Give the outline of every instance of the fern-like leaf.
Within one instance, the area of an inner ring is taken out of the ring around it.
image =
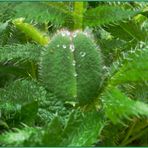
[[[114,86],[115,85],[123,83],[134,82],[139,81],[144,81],[148,80],[148,48],[146,47],[143,48],[138,50],[131,50],[126,56],[126,53],[123,53],[124,55],[123,65],[121,67],[118,71],[112,78],[111,82]]]
[[[45,132],[44,136],[42,138],[42,142],[44,146],[60,146],[60,144],[62,141],[62,135],[63,129],[62,124],[58,117],[55,117],[51,122]]]
[[[147,116],[148,114],[148,105],[138,101],[134,101],[129,98],[124,94],[117,88],[112,87],[110,88],[109,88],[104,92],[102,97],[102,101],[104,105],[105,112],[107,117],[111,119],[113,123],[122,122],[120,121],[124,118],[130,119],[129,118],[134,115],[136,116],[143,115]]]
[[[1,135],[0,136],[0,142],[2,146],[13,146],[11,145],[16,146],[24,146],[24,141],[30,140],[29,139],[31,135],[33,135],[38,132],[38,129],[36,128],[30,127],[26,127],[22,129],[16,129],[16,131],[10,131],[6,132]]]
[[[105,111],[107,116],[115,123],[120,122],[123,118],[127,118],[133,115],[138,116],[138,115],[142,115],[147,116],[148,114],[148,105],[143,103],[144,102],[135,101],[128,97],[119,90],[121,89],[115,88],[119,85],[124,84],[128,84],[132,82],[138,83],[139,82],[143,82],[148,80],[148,65],[147,52],[148,54],[147,46],[144,47],[144,48],[132,50],[126,53],[124,53],[122,63],[120,60],[120,64],[116,67],[116,63],[115,66],[116,72],[113,74],[109,73],[112,75],[108,82],[108,84],[103,95],[102,99]],[[141,99],[139,98],[133,98],[136,99]]]
[[[52,25],[60,27],[67,24],[70,24],[70,18],[72,22],[72,19],[71,14],[70,14],[68,6],[65,3],[61,2],[55,2],[57,3],[51,2],[41,2],[33,3],[27,2],[23,2],[21,3],[16,5],[15,7],[16,15],[15,13],[15,18],[23,17],[29,22],[33,21],[39,23],[44,23],[51,22]],[[23,11],[22,12],[22,7],[25,10]]]
[[[136,40],[137,42],[142,41],[143,41],[143,42],[147,40],[147,32],[145,28],[142,28],[142,27],[141,23],[136,23],[135,21],[131,20],[130,21],[122,22],[104,27],[104,29],[110,33],[111,33],[111,35],[115,37],[116,38],[117,38],[127,41]]]
[[[33,124],[33,123],[35,120],[38,110],[38,100],[45,100],[46,91],[41,87],[39,86],[34,82],[29,81],[25,80],[17,80],[12,83],[5,88],[0,90],[0,103],[1,101],[0,109],[2,114],[2,118],[3,118],[8,121],[8,120],[12,119],[17,118],[17,121],[15,122],[19,122],[19,120],[27,124]],[[10,124],[12,124],[11,122]],[[30,91],[31,90],[33,91]]]
[[[79,114],[72,113],[67,123],[67,125],[64,130],[64,137],[66,137],[69,139],[65,139],[65,142],[68,142],[68,146],[92,146],[92,145],[97,143],[100,139],[99,139],[100,137],[99,136],[102,130],[105,125],[104,121],[103,123],[102,115],[99,113],[95,111],[93,113],[93,111],[91,112],[86,112],[83,114],[79,113]]]
[[[38,61],[40,55],[41,47],[38,45],[32,44],[26,43],[28,44],[16,44],[10,45],[0,46],[0,62],[3,62],[13,60],[27,60]]]
[[[139,11],[135,11],[130,9],[124,9],[118,6],[114,6],[102,5],[104,6],[99,6],[93,9],[91,9],[87,11],[86,11],[84,18],[85,19],[84,22],[85,26],[95,26],[106,25],[108,24],[117,22],[122,21],[125,19],[127,19],[134,16],[135,15],[139,13]]]
[[[56,115],[58,115],[63,121],[64,123],[65,121],[68,117],[71,110],[71,107],[70,109],[66,108],[64,103],[60,99],[56,97],[51,94],[48,93],[45,99],[44,100],[40,100],[39,103],[38,115],[37,120],[37,124],[40,125],[48,124],[55,116]]]

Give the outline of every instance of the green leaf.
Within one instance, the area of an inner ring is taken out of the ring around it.
[[[101,99],[103,103],[104,108],[106,116],[110,119],[111,119],[113,123],[123,122],[121,120],[124,118],[130,119],[130,117],[134,115],[135,116],[143,115],[147,116],[148,114],[148,105],[142,102],[132,100],[129,98],[118,89],[118,88],[111,87],[107,89],[106,90],[102,95],[102,97]]]
[[[1,2],[0,9],[0,22],[6,22],[6,21],[11,19],[12,18],[14,14],[14,10],[13,9],[15,5],[14,3],[6,2],[2,3]]]
[[[9,131],[0,135],[0,141],[3,146],[54,146],[91,146],[96,143],[99,139],[100,133],[105,124],[102,118],[102,115],[97,112],[89,112],[82,114],[84,113],[77,111],[75,111],[71,113],[67,122],[65,126],[59,117],[55,115],[55,116],[50,123],[46,126],[42,128],[36,128],[26,127],[22,129],[18,129],[14,132]]]
[[[26,20],[27,21],[31,22],[32,20],[38,23],[41,23],[50,22],[54,25],[56,25],[60,26],[65,24],[70,15],[70,13],[68,13],[68,7],[62,2],[55,2],[57,3],[51,2],[38,2],[34,3],[30,2],[23,2],[21,3],[16,5],[15,7],[16,15],[15,13],[15,18],[24,17]],[[21,10],[23,9],[24,11]]]
[[[60,146],[60,144],[62,141],[62,133],[63,131],[62,124],[58,117],[55,117],[51,122],[46,129],[46,130],[43,137],[42,136],[42,140],[43,146]]]
[[[127,19],[131,17],[132,17],[138,13],[138,11],[134,11],[129,9],[124,9],[118,6],[111,6],[105,5],[107,6],[103,5],[105,6],[99,6],[95,8],[89,10],[88,9],[84,15],[84,22],[85,26],[95,26],[106,25],[108,24],[117,22],[122,21],[125,19]]]
[[[120,52],[122,51],[126,44],[126,43],[120,40],[114,39],[98,39],[99,44],[101,51],[103,55],[103,60],[105,65],[110,66],[113,62],[114,61],[118,59],[119,57]]]
[[[116,24],[105,26],[104,29],[110,33],[112,33],[110,34],[116,38],[119,38],[123,40],[128,41],[128,42],[132,40],[136,40],[137,42],[139,41],[143,41],[143,42],[147,40],[148,39],[147,37],[148,33],[147,35],[147,30],[141,27],[142,25],[139,23],[134,22],[136,21],[130,20],[131,21],[121,22]]]
[[[130,53],[129,52],[126,56],[126,53],[122,53],[124,54],[124,58],[122,64],[123,64],[114,75],[111,79],[111,84],[114,85],[125,83],[132,82],[139,82],[148,80],[148,48],[146,47],[143,48],[129,51]]]
[[[43,126],[45,123],[45,125],[49,123],[55,116],[56,115],[57,115],[62,118],[62,119],[64,123],[67,117],[68,119],[69,112],[71,111],[71,107],[70,109],[65,107],[65,105],[62,100],[61,100],[55,96],[49,93],[48,93],[46,97],[46,99],[42,100],[39,101],[39,103],[38,116],[36,122],[37,120],[37,124]]]
[[[77,114],[72,113],[70,117],[64,130],[64,137],[68,139],[65,139],[65,142],[68,142],[68,146],[91,146],[97,142],[99,141],[100,134],[104,125],[105,125],[103,121],[102,116],[101,114],[95,111],[93,113],[93,111],[91,112],[86,112],[82,114],[81,113],[79,114],[75,113]]]
[[[69,115],[67,121],[63,130],[63,135],[62,133],[63,137],[62,146],[67,145],[69,145],[71,142],[73,138],[73,134],[77,134],[75,132],[78,130],[83,121],[83,117],[81,112],[80,111],[76,111],[72,110]]]
[[[11,65],[7,65],[7,66],[3,64],[0,64],[0,73],[1,75],[5,75],[5,77],[8,73],[8,75],[12,74],[10,75],[20,76],[24,76],[24,77],[28,76],[28,73],[27,75],[23,68],[21,68],[17,66]]]
[[[0,23],[0,33],[1,33],[5,30],[7,29],[8,25],[8,21],[4,23]]]
[[[32,125],[36,122],[35,121],[38,111],[38,103],[39,102],[36,101],[32,102],[21,107],[21,121],[26,124],[28,125]]]
[[[35,101],[44,100],[45,100],[46,92],[45,90],[33,81],[23,80],[18,80],[11,83],[4,89],[1,89],[0,92],[0,103],[1,101],[0,107],[2,118],[9,121],[10,120],[14,120],[14,122],[20,122],[20,121],[30,125],[30,124],[34,124],[34,120],[35,121],[38,109],[38,103]],[[9,123],[13,125],[12,121]]]
[[[0,61],[3,62],[13,60],[29,60],[38,61],[38,59],[40,55],[41,47],[38,45],[28,43],[26,44],[16,44],[10,45],[0,46]]]
[[[11,131],[6,132],[0,135],[0,142],[2,146],[24,146],[24,141],[28,140],[32,134],[37,133],[38,129],[30,127],[26,127],[22,129],[16,129],[16,130],[15,132]]]

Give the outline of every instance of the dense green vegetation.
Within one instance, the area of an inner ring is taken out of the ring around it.
[[[148,46],[148,4],[143,2],[58,2],[1,2],[0,5],[0,146],[148,146]]]

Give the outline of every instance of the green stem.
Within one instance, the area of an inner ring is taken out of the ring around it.
[[[84,3],[82,2],[74,2],[74,9],[73,13],[74,25],[74,30],[78,29],[82,30],[83,26],[83,17],[84,7]]]
[[[48,44],[49,42],[49,37],[42,35],[44,34],[37,29],[37,28],[30,24],[26,23],[23,22],[23,19],[19,18],[20,19],[16,19],[12,21],[16,28],[20,30],[20,31],[24,33],[30,38],[34,41],[41,45],[43,45],[43,46]]]
[[[125,29],[127,28],[123,26],[125,25],[120,24],[120,26],[125,32],[138,41],[140,40],[134,35],[127,29]]]
[[[121,145],[119,146],[125,146],[129,144],[133,141],[142,136],[143,134],[148,133],[148,128],[145,129],[134,136],[132,137],[124,143]]]
[[[125,145],[123,144],[127,141],[131,134],[136,124],[136,122],[135,120],[131,127],[128,131],[128,132],[124,139],[121,143],[121,145]]]
[[[46,22],[44,23],[45,27],[45,31],[47,34],[48,30],[48,22]]]
[[[138,132],[148,126],[148,121],[146,120],[142,121],[140,122],[142,122],[139,126],[135,127],[133,133],[131,134],[134,134]]]
[[[31,61],[31,65],[32,73],[32,77],[33,79],[37,79],[36,74],[36,68],[35,64]]]

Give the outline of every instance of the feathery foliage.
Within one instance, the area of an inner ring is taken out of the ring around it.
[[[115,88],[108,88],[104,93],[102,99],[104,106],[104,107],[106,114],[114,123],[119,122],[120,122],[120,118],[126,118],[128,119],[130,115],[134,115],[138,116],[139,114],[148,116],[148,105],[147,105],[143,103],[138,101],[134,101],[129,98],[120,91],[119,89]]]
[[[38,61],[41,50],[41,46],[33,44],[28,43],[26,44],[17,44],[11,45],[1,46],[0,49],[0,61],[2,62],[14,60],[18,59],[23,60],[27,60]]]
[[[87,11],[86,12],[84,16],[85,21],[84,22],[86,26],[97,26],[104,25],[112,23],[115,23],[122,20],[127,19],[137,14],[139,11],[130,10],[122,8],[123,7],[115,6],[111,6],[105,5],[107,6],[103,5],[105,6],[99,6],[95,8],[91,9]]]
[[[68,5],[62,2],[56,2],[58,3],[52,2],[47,2],[49,3],[41,2],[33,3],[25,2],[21,2],[21,3],[15,6],[15,12],[16,10],[15,18],[18,18],[23,17],[29,22],[33,21],[39,23],[51,22],[55,25],[60,27],[67,23],[67,18],[71,19],[70,18],[70,14],[69,10]],[[22,11],[22,8],[24,8],[24,11]]]
[[[0,92],[0,99],[1,103],[0,108],[2,116],[3,118],[4,116],[4,120],[9,120],[10,117],[10,124],[11,124],[16,121],[17,122],[19,122],[19,120],[22,122],[30,124],[31,123],[35,120],[36,114],[37,116],[38,106],[39,100],[44,100],[46,92],[43,88],[36,85],[35,82],[33,82],[25,80],[19,80],[15,81],[4,89],[1,89]],[[30,112],[30,114],[27,113]],[[29,90],[31,89],[32,91]]]
[[[2,145],[4,142],[4,146],[14,145],[21,146],[48,146],[60,146],[67,145],[65,146],[75,145],[79,146],[80,145],[91,145],[91,144],[96,142],[98,135],[101,131],[104,126],[104,124],[101,118],[101,117],[98,116],[97,112],[87,113],[86,112],[83,116],[81,112],[72,112],[69,116],[69,117],[65,125],[64,124],[57,115],[51,120],[50,124],[49,124],[43,128],[36,128],[26,127],[22,129],[19,129],[14,132],[5,132],[0,138]],[[96,116],[98,120],[94,120],[93,116],[92,115]],[[19,141],[18,139],[16,143],[16,137],[17,137],[20,136]],[[95,125],[97,124],[97,126],[91,127],[92,123]],[[76,130],[72,131],[71,131],[74,127],[75,129]],[[8,139],[9,143],[5,144]],[[79,142],[77,137],[79,134]],[[90,137],[90,132],[92,132],[92,134]],[[78,126],[76,128],[75,124],[76,125]]]

